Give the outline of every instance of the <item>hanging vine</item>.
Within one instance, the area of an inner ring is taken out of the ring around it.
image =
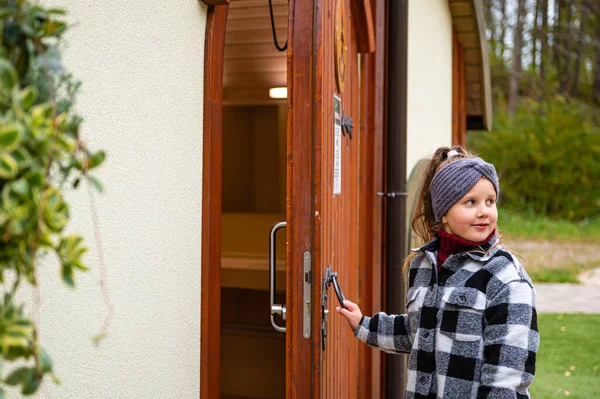
[[[59,47],[61,39],[67,29],[63,10],[44,8],[27,0],[0,0],[0,284],[4,290],[0,305],[0,399],[4,398],[6,385],[18,387],[23,395],[30,395],[36,392],[44,378],[48,377],[59,383],[53,372],[52,359],[39,343],[36,324],[26,312],[24,304],[17,303],[16,293],[23,284],[37,285],[36,270],[41,254],[53,254],[58,260],[61,278],[68,287],[75,287],[76,272],[88,270],[82,258],[87,251],[82,236],[63,232],[71,216],[63,194],[64,190],[78,187],[82,180],[101,191],[101,184],[89,173],[105,161],[104,151],[91,151],[80,138],[79,129],[83,119],[73,111],[73,106],[80,84],[63,69]]]

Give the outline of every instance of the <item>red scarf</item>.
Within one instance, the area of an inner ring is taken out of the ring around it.
[[[437,254],[437,268],[439,272],[443,264],[448,258],[450,255],[467,251],[485,244],[491,240],[495,233],[495,228],[486,239],[480,242],[473,242],[452,234],[446,232],[442,229],[438,230],[439,244],[439,248]]]

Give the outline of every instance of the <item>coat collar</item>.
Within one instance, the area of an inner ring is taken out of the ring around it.
[[[488,260],[495,255],[495,254],[501,247],[501,245],[495,245],[499,242],[500,238],[497,231],[494,235],[487,243],[468,251],[462,253],[477,261],[484,262]],[[431,260],[437,258],[437,251],[439,247],[439,238],[435,236],[435,238],[422,246],[418,248],[411,249],[412,252],[422,252]]]

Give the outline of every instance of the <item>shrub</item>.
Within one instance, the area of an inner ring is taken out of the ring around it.
[[[514,116],[509,117],[502,101],[497,105],[493,132],[469,132],[468,143],[479,155],[496,166],[501,180],[501,200],[512,208],[563,219],[577,220],[600,216],[600,130],[596,124],[597,112],[578,102],[557,96],[539,101],[524,99]]]

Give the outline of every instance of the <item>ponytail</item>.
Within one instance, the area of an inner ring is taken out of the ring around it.
[[[433,210],[430,189],[431,183],[436,173],[444,166],[458,159],[475,157],[474,155],[460,146],[455,146],[451,147],[441,147],[436,150],[426,167],[421,178],[421,183],[418,196],[416,202],[414,215],[411,224],[413,230],[424,244],[432,240],[442,226],[441,223],[437,222]],[[410,262],[416,253],[411,253],[405,260],[403,268],[406,273]],[[447,153],[454,151],[449,157]]]

